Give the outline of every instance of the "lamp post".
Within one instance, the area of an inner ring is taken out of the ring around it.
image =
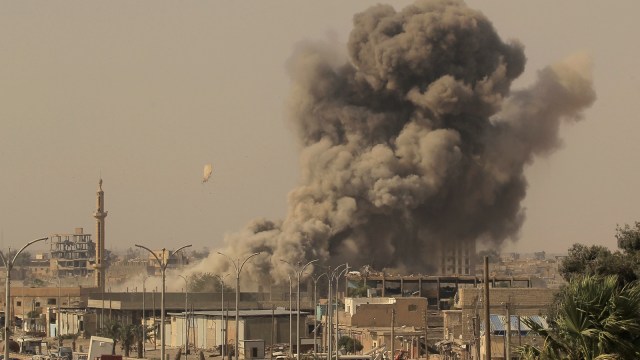
[[[342,266],[346,266],[346,264],[341,264],[336,267],[332,272],[330,267],[329,270],[330,275],[328,277],[329,281],[328,304],[328,324],[327,328],[328,332],[327,338],[328,350],[328,360],[331,360],[332,354],[333,334],[332,336],[333,328],[333,315],[332,286],[332,280],[335,276],[335,274],[339,271]]]
[[[307,267],[314,262],[318,261],[318,259],[314,259],[305,264],[304,266],[300,267],[300,262],[296,266],[284,260],[280,260],[294,268],[295,273],[297,277],[297,289],[296,310],[297,314],[296,325],[296,335],[297,333],[296,342],[296,346],[297,360],[300,360],[300,332],[299,334],[300,326],[300,279],[302,274]]]
[[[143,357],[145,357],[146,349],[146,337],[147,329],[146,320],[145,305],[146,289],[145,284],[148,277],[149,276],[144,276],[143,279],[143,284],[142,291],[143,289],[142,304],[142,328],[143,332],[142,337],[143,335],[142,346],[142,351]]]
[[[142,245],[135,244],[135,246],[146,250],[153,255],[159,266],[161,270],[162,283],[161,294],[161,360],[165,360],[165,316],[165,291],[166,273],[166,269],[168,265],[168,260],[172,257],[179,251],[192,245],[187,245],[183,246],[172,252],[169,252],[169,256],[165,256],[167,251],[164,247],[162,250],[162,259],[157,256],[151,249]]]
[[[188,354],[188,301],[188,281],[186,277],[182,275],[177,275],[180,277],[185,281],[185,327],[184,325],[185,331],[185,343],[184,347],[185,359],[187,358]]]
[[[56,301],[57,307],[56,322],[56,326],[58,341],[58,348],[62,347],[61,326],[61,321],[60,316],[61,318],[60,310],[61,288],[61,280],[60,276],[59,261],[57,264],[57,272],[58,292],[58,296]]]
[[[247,257],[241,262],[238,257],[235,261],[227,255],[220,252],[216,252],[219,254],[224,256],[228,258],[233,265],[236,271],[236,288],[235,321],[235,360],[239,360],[239,349],[238,345],[239,341],[239,306],[240,284],[240,274],[244,265],[245,265],[248,260],[260,254],[260,252],[253,253]]]
[[[8,258],[0,251],[0,258],[2,258],[4,264],[6,269],[5,296],[5,311],[4,332],[5,347],[4,348],[4,359],[9,359],[9,326],[11,318],[10,294],[11,272],[15,261],[18,256],[24,249],[33,244],[37,242],[47,240],[48,236],[30,241],[25,245],[10,259],[10,254],[7,254]]]
[[[318,320],[317,315],[317,305],[318,307],[317,298],[317,283],[322,276],[327,276],[328,279],[328,277],[327,273],[323,273],[316,277],[312,277],[314,282],[314,355],[317,354],[317,331],[318,327],[317,320]]]
[[[339,300],[338,302],[339,284],[339,278],[348,271],[348,264],[342,264],[347,266],[341,271],[335,274],[336,290],[335,296],[336,306],[336,324],[335,341],[336,359],[338,359],[338,355],[339,349],[338,350],[339,334],[339,315],[338,306]],[[334,272],[336,272],[335,269]],[[346,294],[346,289],[345,292]]]
[[[227,332],[224,311],[224,278],[230,274],[226,274],[223,276],[217,275],[213,275],[219,279],[221,286],[221,308],[222,330],[222,341],[221,354],[222,360],[226,359],[225,358],[226,336],[226,330]]]
[[[288,275],[289,285],[289,354],[293,356],[293,350],[292,331],[293,333],[292,326],[293,323],[292,318],[292,313],[293,315],[292,308],[293,308],[292,303],[292,278],[290,274]]]

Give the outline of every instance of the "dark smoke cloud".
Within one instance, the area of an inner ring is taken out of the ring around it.
[[[484,241],[498,246],[507,239],[516,239],[524,219],[522,204],[528,186],[523,171],[536,157],[549,155],[561,145],[558,133],[561,120],[578,120],[580,112],[595,100],[586,59],[580,56],[539,71],[537,83],[526,89],[510,93],[511,82],[523,72],[525,64],[524,48],[519,42],[502,42],[488,18],[458,1],[420,1],[400,11],[385,5],[376,6],[356,15],[348,46],[348,58],[328,44],[306,43],[299,46],[289,64],[293,85],[290,111],[301,145],[301,183],[289,195],[289,212],[283,221],[255,220],[243,230],[227,237],[225,253],[240,258],[257,251],[267,253],[247,264],[247,268],[255,277],[270,276],[277,280],[286,279],[290,268],[278,259],[294,262],[318,258],[321,263],[335,264],[347,261],[354,266],[369,264],[376,268],[392,268],[425,273],[435,271],[436,255],[442,243]],[[230,266],[218,255],[212,255],[207,264],[220,273]]]

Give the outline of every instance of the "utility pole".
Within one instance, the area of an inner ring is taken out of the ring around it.
[[[185,359],[189,358],[188,357],[188,280],[185,276],[181,275],[177,275],[180,277],[185,281],[185,319],[184,317],[185,322],[184,326],[185,336],[185,340],[184,349]]]
[[[3,325],[4,327],[4,339],[5,343],[4,352],[4,359],[9,359],[9,353],[10,333],[9,328],[12,317],[11,306],[10,288],[11,286],[11,271],[14,265],[16,259],[24,249],[34,243],[47,240],[49,238],[43,237],[29,242],[16,252],[12,259],[10,249],[6,257],[1,251],[0,254],[0,258],[2,259],[5,266],[6,273],[5,288],[5,320]]]
[[[174,256],[178,252],[186,248],[191,247],[191,245],[185,245],[172,252],[169,252],[167,257],[167,251],[164,247],[162,250],[162,259],[156,255],[154,251],[143,245],[135,244],[135,246],[146,250],[154,257],[158,265],[161,270],[162,281],[161,296],[161,330],[161,360],[166,360],[165,355],[165,348],[166,344],[165,333],[165,300],[166,278],[166,269],[169,264],[169,259]]]
[[[319,260],[318,259],[314,259],[305,264],[304,266],[300,267],[301,263],[297,263],[295,266],[287,261],[281,260],[283,262],[294,268],[295,273],[297,277],[297,287],[296,310],[296,345],[296,355],[297,360],[300,360],[300,349],[301,345],[300,336],[300,281],[302,274],[307,267],[311,264]]]
[[[425,348],[425,358],[428,360],[429,356],[428,343],[428,321],[427,319],[428,315],[428,311],[429,310],[425,309],[424,314],[424,328]]]
[[[332,302],[332,275],[328,275],[328,285],[327,308],[327,315],[325,323],[326,325],[325,329],[326,335],[327,360],[331,360],[332,356],[332,339],[331,334],[333,325],[332,318],[333,307]],[[331,274],[331,268],[329,265],[328,269],[328,273]]]
[[[484,309],[485,317],[484,321],[485,327],[485,332],[484,336],[485,342],[485,360],[491,360],[491,355],[490,320],[490,308],[489,275],[489,265],[488,256],[484,256]]]
[[[292,357],[293,354],[292,329],[293,320],[292,322],[292,311],[292,278],[290,274],[289,277],[289,353]]]
[[[154,346],[154,350],[158,349],[157,348],[157,339],[156,332],[157,334],[156,325],[155,315],[156,307],[156,289],[154,289],[153,292],[152,302],[153,304],[153,319],[154,335],[153,340]],[[167,359],[163,359],[161,360],[165,360]]]
[[[329,285],[331,288],[332,280],[335,280],[336,284],[335,301],[335,306],[336,311],[335,316],[336,317],[335,322],[336,320],[335,335],[332,328],[332,334],[335,338],[335,350],[336,360],[338,360],[338,351],[339,353],[338,344],[339,321],[338,306],[339,280],[339,278],[346,270],[346,268],[341,270],[339,269],[343,266],[349,266],[345,263],[337,266],[331,274],[331,278],[329,282]],[[333,319],[332,317],[331,328],[333,325]],[[331,304],[332,309],[331,312],[333,312],[333,304]],[[332,336],[331,341],[334,341],[334,338]],[[332,302],[330,298],[329,300],[330,304]]]
[[[510,307],[511,306],[510,302],[508,302],[504,305],[506,305],[506,344],[505,348],[506,352],[506,359],[511,359],[511,332]]]
[[[61,293],[61,283],[59,265],[58,266],[57,276],[58,284],[58,297],[56,301],[57,305],[56,324],[57,334],[56,334],[58,338],[58,348],[62,347],[61,326],[61,322],[62,324],[61,317],[60,309]]]
[[[274,336],[275,330],[275,307],[272,303],[272,315],[271,334],[271,338],[270,355],[270,359],[274,358],[273,357]]]
[[[142,327],[143,331],[142,350],[143,357],[145,357],[146,345],[146,338],[147,328],[146,323],[145,302],[146,291],[145,284],[146,280],[149,276],[145,276],[144,278],[143,276],[142,297]]]
[[[236,290],[235,313],[235,360],[239,360],[239,308],[240,286],[240,274],[244,266],[248,260],[255,256],[260,255],[260,252],[254,253],[246,257],[242,262],[240,258],[235,259],[235,261],[227,255],[220,252],[216,252],[220,255],[224,256],[229,259],[229,260],[234,267],[236,271]]]
[[[481,351],[480,346],[480,317],[478,313],[476,312],[474,316],[474,333],[475,349],[475,353],[478,359],[480,358]]]
[[[395,304],[392,306],[394,306],[391,311],[391,337],[390,342],[391,340],[390,347],[390,352],[391,352],[389,360],[395,360]]]
[[[222,276],[215,274],[214,276],[218,278],[220,282],[221,290],[221,318],[222,334],[221,332],[222,339],[221,356],[223,360],[225,359],[226,335],[226,325],[225,316],[224,309],[225,311],[224,302],[224,278],[230,274]]]

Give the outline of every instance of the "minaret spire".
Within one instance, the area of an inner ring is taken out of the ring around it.
[[[104,192],[102,189],[102,179],[101,177],[98,183],[96,210],[93,215],[96,219],[96,248],[95,271],[95,286],[104,291],[105,287],[105,270],[104,263],[105,235],[105,220],[107,213],[104,209]]]

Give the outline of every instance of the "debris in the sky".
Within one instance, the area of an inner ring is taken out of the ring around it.
[[[212,173],[212,164],[206,164],[205,166],[204,164],[203,177],[202,181],[203,183],[208,181]]]

